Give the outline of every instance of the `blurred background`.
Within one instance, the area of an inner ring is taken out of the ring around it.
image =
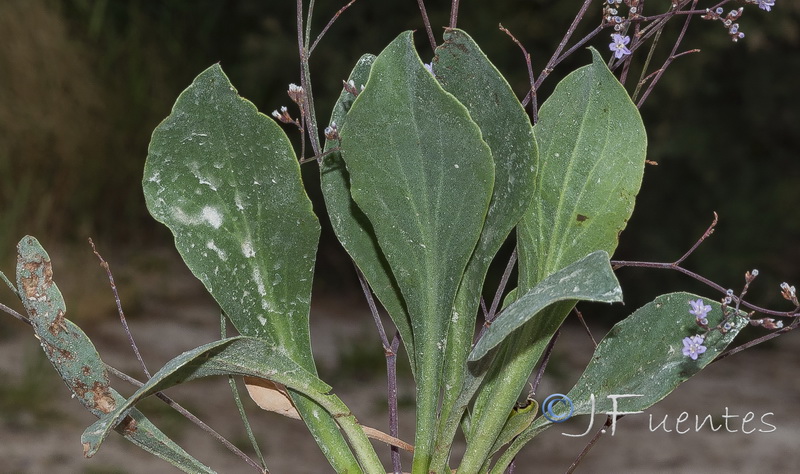
[[[155,302],[203,292],[176,259],[169,232],[148,216],[141,190],[141,177],[151,131],[166,116],[179,93],[204,69],[219,61],[238,91],[266,113],[290,103],[285,91],[290,82],[299,83],[293,1],[207,0],[156,2],[117,0],[1,0],[0,5],[0,269],[12,275],[16,242],[25,234],[35,235],[52,254],[73,320],[86,323],[113,319],[117,314],[104,277],[85,240],[91,236],[112,266],[129,315],[159,313]],[[621,239],[617,259],[673,261],[683,254],[708,227],[716,210],[720,218],[716,233],[687,260],[686,266],[726,287],[740,289],[745,271],[758,267],[761,275],[751,288],[750,298],[760,305],[787,310],[777,288],[782,280],[800,286],[800,185],[800,87],[800,3],[782,0],[768,13],[748,4],[739,23],[747,38],[733,44],[720,23],[695,19],[681,49],[701,48],[702,52],[681,57],[667,71],[641,111],[649,134],[648,159],[659,164],[647,167],[636,211]],[[522,97],[528,85],[527,72],[519,49],[497,26],[502,22],[531,52],[535,73],[542,69],[578,9],[579,1],[506,0],[490,2],[462,2],[459,26],[470,33]],[[313,53],[311,65],[319,122],[324,125],[344,80],[360,54],[376,54],[403,29],[418,29],[416,38],[423,60],[432,56],[414,0],[383,2],[360,0],[339,18]],[[686,290],[718,298],[712,290],[675,273],[652,270],[623,269],[618,272],[626,298],[625,308],[591,308],[587,314],[610,324],[662,292]],[[315,298],[328,308],[361,306],[352,266],[326,226],[324,230],[319,256]],[[545,98],[561,77],[590,60],[589,54],[580,50],[549,77],[539,92]],[[318,2],[312,29],[318,33],[345,1]],[[325,216],[314,163],[302,167],[318,215]],[[447,23],[450,1],[427,1],[435,34]],[[675,21],[664,34],[655,61],[659,65],[681,26]],[[3,315],[0,319],[0,340],[20,326]],[[600,17],[599,3],[575,37],[592,29]],[[608,35],[602,34],[591,44],[608,57]],[[0,289],[0,302],[11,303],[12,293]],[[296,130],[286,129],[297,144]],[[210,335],[216,322],[212,311]]]

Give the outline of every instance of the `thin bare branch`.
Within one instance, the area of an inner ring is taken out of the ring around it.
[[[530,88],[526,98],[530,98],[532,113],[532,121],[534,125],[538,122],[538,102],[537,98],[534,73],[533,70],[530,55],[520,41],[507,29],[500,24],[499,29],[508,35],[522,51],[528,71]]]
[[[13,309],[1,303],[0,304],[0,311],[5,312],[19,320],[25,324],[32,325],[32,323],[29,318],[19,313]]]
[[[459,0],[452,0],[451,5],[450,21],[449,28],[456,28],[458,15],[459,5]]]
[[[578,318],[592,342],[595,349],[597,348],[598,344],[592,334],[581,312],[576,307],[572,309],[576,314]]]
[[[578,465],[588,453],[601,436],[607,432],[607,428],[611,426],[612,422],[612,417],[608,416],[607,420],[601,429],[597,431],[581,452],[569,467],[565,473],[570,474],[574,472]],[[617,416],[617,420],[621,419],[625,415],[620,415],[622,416]]]
[[[133,336],[130,330],[121,305],[121,301],[109,265],[98,252],[94,243],[90,237],[88,241],[95,255],[100,260],[100,266],[105,269],[115,300],[121,324],[128,339],[130,345],[134,353],[136,358],[139,362],[145,376],[149,379],[151,376],[136,344]]]
[[[544,352],[543,359],[534,380],[531,385],[531,394],[535,394],[539,384],[540,383],[556,342],[560,334],[560,329],[555,332],[555,333],[550,340],[547,345]]]
[[[343,12],[347,10],[347,9],[358,0],[350,0],[350,2],[345,5],[336,12],[323,29],[319,34],[310,47],[308,53],[309,57],[316,47],[320,40],[321,40],[328,30],[335,22]]]
[[[235,446],[223,436],[172,399],[168,396],[161,392],[158,392],[154,395],[210,435],[233,453],[242,459],[259,472],[267,472],[252,459]],[[142,387],[144,383],[107,364],[106,367],[110,373],[122,380],[127,382],[137,387]]]
[[[431,45],[432,50],[435,51],[437,47],[436,41],[424,2],[424,0],[417,0],[420,10],[423,21],[429,41]]]

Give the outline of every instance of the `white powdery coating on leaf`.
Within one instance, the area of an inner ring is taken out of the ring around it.
[[[266,289],[261,276],[259,268],[254,267],[252,273],[253,279],[257,285],[257,289],[260,296],[266,296]]]
[[[222,224],[222,216],[216,208],[209,206],[205,206],[202,210],[201,216],[204,221],[208,223],[217,230]]]
[[[260,315],[257,318],[257,319],[263,327],[266,324],[267,320],[266,318]]]
[[[248,258],[253,258],[255,255],[255,251],[253,248],[252,242],[249,239],[244,241],[241,245],[242,252],[245,257]]]
[[[226,261],[227,259],[226,253],[221,249],[217,247],[213,240],[211,240],[207,242],[206,247],[211,250],[212,250],[217,253],[218,256],[221,260]]]

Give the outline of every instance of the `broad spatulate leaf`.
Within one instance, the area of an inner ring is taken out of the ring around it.
[[[320,227],[300,178],[299,164],[287,136],[273,120],[259,113],[253,104],[239,96],[219,66],[215,65],[203,72],[179,97],[170,115],[154,130],[145,167],[143,185],[147,206],[153,216],[169,227],[175,237],[175,245],[189,268],[203,283],[241,334],[277,343],[306,370],[316,372],[310,346],[309,321],[310,294]],[[337,470],[352,469],[357,464],[332,420],[312,416],[321,409],[298,394],[295,403],[318,442],[327,438],[325,450]]]
[[[401,291],[410,317],[416,354],[417,419],[414,470],[427,471],[435,423],[447,329],[455,295],[466,265],[479,238],[491,197],[494,179],[494,166],[491,153],[465,107],[443,89],[417,56],[410,31],[394,40],[375,60],[367,83],[348,113],[341,134],[341,151],[350,176],[351,196],[373,227],[377,240]]]

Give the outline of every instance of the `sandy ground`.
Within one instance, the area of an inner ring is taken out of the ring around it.
[[[790,334],[764,349],[742,353],[712,366],[677,389],[672,395],[643,414],[630,415],[618,423],[614,436],[604,435],[576,472],[800,472],[800,455],[796,446],[800,437],[800,334]],[[0,416],[0,472],[131,473],[178,472],[167,463],[152,457],[113,434],[93,459],[83,459],[79,435],[95,419],[70,398],[66,388],[38,354],[38,346],[26,327],[6,324],[0,327],[0,370],[6,390],[21,386],[35,374],[36,385],[29,398],[39,411],[8,407]],[[126,309],[131,328],[152,371],[183,351],[218,337],[218,311],[197,281],[167,252],[154,257],[168,263],[149,267],[143,280],[116,279],[136,282],[131,309]],[[368,314],[360,306],[355,310],[343,300],[327,297],[314,303],[312,314],[312,333],[316,356],[337,393],[363,423],[386,430],[385,381],[376,370],[363,370],[361,376],[346,375],[338,363],[342,356],[360,349],[374,354],[360,359],[379,360],[383,355]],[[272,473],[323,473],[332,471],[301,423],[259,410],[246,399],[255,430]],[[217,377],[172,390],[168,393],[240,447],[247,444],[226,380]],[[564,472],[589,439],[563,437],[562,432],[577,434],[587,430],[588,416],[549,430],[528,446],[517,460],[517,472]],[[185,449],[221,473],[254,472],[202,432],[152,402],[150,418],[173,435]],[[553,356],[554,377],[546,377],[538,393],[567,392],[591,355],[592,347],[581,329],[568,325]],[[138,374],[137,367],[118,321],[108,316],[83,323],[106,362],[129,373]],[[413,441],[413,411],[409,402],[401,412],[401,438]],[[727,424],[714,433],[707,425],[696,431],[694,417],[710,415],[719,426],[727,413]],[[410,380],[401,380],[401,400],[414,400]],[[111,299],[100,278],[94,280],[91,290]],[[132,391],[125,383],[115,382],[115,388],[128,395]],[[676,431],[676,422],[684,411],[689,419],[677,426],[684,434]],[[113,316],[113,306],[106,301],[103,312]],[[379,448],[380,455],[388,461],[388,449]],[[56,266],[56,283],[65,270]],[[595,430],[606,417],[596,416]],[[65,281],[63,287],[82,286]],[[5,291],[2,302],[11,301]],[[143,267],[132,264],[134,272]]]

